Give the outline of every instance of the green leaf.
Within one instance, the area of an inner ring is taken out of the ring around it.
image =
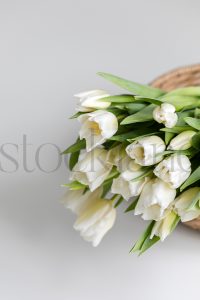
[[[112,185],[113,179],[119,176],[119,173],[116,167],[114,166],[104,182],[103,181],[102,188],[103,186],[103,191],[101,196],[103,199],[110,190]]]
[[[200,148],[200,132],[196,133],[192,138],[192,145],[195,149],[199,150]]]
[[[112,106],[109,106],[106,110],[112,113],[117,117],[120,115],[121,115],[121,112],[122,114],[121,108],[116,107]]]
[[[182,191],[186,188],[199,180],[200,180],[200,165],[189,177],[182,186],[181,185],[180,191]]]
[[[184,111],[182,110],[179,112],[177,112],[178,118],[178,120],[176,124],[176,127],[188,126],[185,121],[185,118],[188,117],[194,117],[194,109],[190,110],[192,109],[188,110]]]
[[[135,103],[129,103],[125,104],[125,109],[127,109],[129,114],[133,114],[141,110],[147,106],[147,104],[145,103],[141,103],[138,101],[133,102]]]
[[[105,79],[117,85],[126,90],[127,90],[135,95],[138,95],[146,97],[150,97],[155,98],[160,96],[164,94],[165,92],[159,89],[154,88],[149,86],[143,85],[127,80],[108,73],[98,72],[100,73],[96,73]]]
[[[82,150],[80,149],[85,149],[86,145],[85,139],[81,140],[78,139],[78,141],[69,147],[63,152],[60,154],[67,154],[76,152]]]
[[[80,152],[81,151],[79,151],[71,153],[69,161],[69,169],[72,170],[74,166],[75,166],[78,161],[79,156]]]
[[[135,137],[135,131],[129,131],[131,132],[120,134],[121,135],[116,135],[110,138],[110,140],[118,141],[121,142],[125,141],[130,138],[133,137]]]
[[[194,117],[199,119],[200,117],[200,109],[198,108],[196,108],[194,113]]]
[[[131,180],[131,182],[136,182],[144,178],[145,177],[151,176],[149,177],[151,177],[153,173],[153,169],[151,168],[146,167],[144,170],[143,174],[142,174],[139,176]]]
[[[153,104],[158,105],[160,105],[164,102],[159,99],[146,97],[139,96],[135,96],[135,100],[137,100]]]
[[[104,143],[104,148],[107,150],[109,150],[116,147],[116,146],[121,144],[121,143],[117,141],[107,140],[108,141]]]
[[[187,117],[184,119],[187,124],[194,128],[198,130],[200,130],[200,119],[189,117]]]
[[[131,103],[135,100],[133,95],[117,95],[113,96],[109,96],[104,98],[101,98],[101,101],[106,102],[122,103]]]
[[[111,138],[110,139],[110,140],[114,140],[122,142],[128,140],[133,140],[142,136],[144,136],[144,129],[134,129],[136,130],[125,133],[119,134],[121,135],[116,135]],[[146,133],[145,136],[152,135],[156,133],[158,132],[155,132],[155,128],[154,130],[151,128],[146,128],[145,133]]]
[[[180,221],[180,216],[176,215],[176,216],[173,223],[172,224],[170,229],[170,233],[172,233],[175,229]]]
[[[167,150],[163,152],[162,151],[162,155],[178,154],[180,155],[193,156],[195,154],[196,154],[197,151],[195,149],[191,148],[190,148],[186,150]],[[157,154],[158,156],[161,154]]]
[[[129,212],[135,209],[136,206],[138,202],[139,198],[139,196],[135,199],[134,200],[128,207],[125,211],[125,213]]]
[[[164,102],[166,102],[171,104],[175,106],[176,110],[179,111],[185,108],[186,107],[191,108],[196,107],[200,105],[200,98],[196,97],[189,96],[175,95],[165,95],[160,99]]]
[[[108,179],[113,179],[119,176],[119,172],[116,167],[117,166],[113,166],[113,167],[111,171],[105,181],[110,180]]]
[[[174,133],[169,132],[165,132],[165,144],[168,145],[171,140],[175,135]]]
[[[107,111],[110,111],[110,109],[116,109],[121,111],[125,111],[126,109],[125,104],[127,103],[121,103],[123,104],[117,103],[111,103],[113,104],[108,107],[110,108],[107,108]]]
[[[179,88],[170,92],[167,93],[166,96],[176,95],[187,96],[200,96],[200,87],[196,87],[196,86],[194,87],[189,87]]]
[[[200,199],[200,192],[197,193],[197,194],[192,200],[190,204],[187,209],[187,211],[188,211],[194,207]]]
[[[87,186],[77,181],[74,181],[67,184],[63,184],[62,186],[64,187],[67,187],[71,190],[76,190],[85,189]]]
[[[139,255],[143,254],[145,251],[151,247],[160,240],[160,237],[156,236],[152,236],[154,237],[150,239],[150,237],[147,237],[147,238],[144,242],[141,248]]]
[[[72,116],[68,119],[73,119],[77,118],[81,115],[87,113],[85,112],[78,112],[76,113]]]
[[[134,252],[139,251],[141,250],[144,243],[148,236],[150,236],[152,229],[155,223],[155,221],[152,221],[144,232],[136,243],[130,251],[130,252]]]
[[[193,130],[192,127],[188,126],[176,126],[172,128],[168,128],[164,127],[166,128],[161,128],[160,131],[168,132],[171,133],[178,134],[184,131]]]
[[[153,120],[153,111],[155,107],[155,105],[154,104],[150,104],[150,105],[146,107],[138,112],[125,118],[121,123],[121,125],[125,125],[140,122],[144,122]]]
[[[108,180],[107,180],[102,184],[103,190],[101,196],[101,198],[104,198],[110,190],[112,185],[113,179],[112,178]]]
[[[125,199],[121,196],[116,203],[115,202],[114,208],[117,208],[124,200]]]
[[[130,143],[134,141],[139,140],[142,138],[154,135],[161,135],[161,132],[152,131],[146,134],[140,135],[137,136],[137,137],[130,139],[126,140],[129,141]],[[144,130],[143,131],[144,133]]]

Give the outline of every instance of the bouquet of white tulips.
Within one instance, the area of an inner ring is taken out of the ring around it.
[[[93,246],[97,246],[105,235],[114,225],[116,217],[116,208],[123,202],[127,202],[126,212],[130,212],[134,215],[140,215],[145,220],[149,221],[148,227],[130,251],[137,251],[141,254],[159,240],[163,241],[175,228],[179,222],[187,222],[200,216],[200,108],[200,87],[193,87],[181,88],[168,92],[148,86],[139,84],[105,73],[99,73],[99,75],[117,85],[127,92],[117,95],[113,95],[101,90],[95,90],[75,95],[78,99],[77,112],[72,118],[77,118],[81,125],[77,141],[62,153],[70,154],[69,165],[71,172],[70,183],[63,185],[69,187],[63,199],[63,204],[78,216],[73,228],[80,231],[81,236],[86,240],[92,242]]]

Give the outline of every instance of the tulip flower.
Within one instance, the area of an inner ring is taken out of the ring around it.
[[[181,194],[175,200],[175,207],[177,210],[178,214],[181,218],[182,223],[183,222],[186,222],[194,219],[200,216],[200,208],[198,204],[198,203],[200,199],[200,188],[198,187],[193,187],[195,188],[191,188]],[[191,208],[189,207],[196,198],[197,205],[192,206]]]
[[[161,106],[157,106],[154,110],[153,113],[153,117],[156,122],[161,123],[165,125],[165,127],[169,128],[173,128],[176,124],[178,120],[178,117],[175,111],[176,111],[175,107],[171,104],[167,103],[162,103]]]
[[[115,115],[110,112],[102,110],[98,110],[93,112],[83,114],[77,118],[82,124],[79,134],[80,138],[81,139],[85,138],[86,142],[86,149],[88,152],[95,148],[96,147],[102,144],[108,139],[110,138],[117,132],[118,128],[118,121]]]
[[[183,131],[183,132],[179,134],[171,140],[169,146],[168,145],[168,150],[185,150],[189,149],[192,145],[191,143],[192,141],[192,137],[197,133],[194,131],[191,130],[187,131]]]
[[[121,173],[127,171],[134,172],[139,170],[140,168],[141,170],[141,166],[134,161],[136,160],[131,159],[127,154],[125,149],[123,146],[119,145],[120,146],[117,146],[108,151],[107,161],[114,166],[116,166],[119,172]]]
[[[130,198],[134,196],[138,196],[141,193],[142,189],[146,183],[149,179],[148,177],[144,177],[140,179],[136,180],[137,177],[141,176],[144,172],[145,171],[133,171],[127,170],[120,174],[120,176],[113,180],[113,183],[111,188],[111,192],[115,194],[119,194],[122,195],[125,200],[129,200]]]
[[[175,154],[168,157],[159,163],[154,170],[154,174],[161,179],[167,183],[173,188],[177,188],[180,187],[183,182],[190,176],[191,170],[191,165],[190,161],[187,156],[178,154]]]
[[[103,190],[97,189],[92,193],[88,191],[84,195],[82,190],[74,191],[68,191],[64,197],[62,201],[66,208],[70,209],[77,215],[77,219],[74,225],[74,229],[80,231],[80,235],[87,241],[91,242],[95,248],[100,242],[104,236],[113,226],[115,222],[116,216],[116,210],[113,206],[112,201],[103,199],[102,200],[100,196]]]
[[[88,112],[92,111],[96,109],[104,109],[110,106],[110,102],[101,101],[101,99],[106,97],[110,96],[106,91],[102,90],[93,90],[89,91],[81,93],[75,95],[75,97],[79,98],[79,102],[77,106],[77,110],[81,112]]]
[[[133,159],[135,159],[136,163],[143,166],[150,166],[155,164],[162,160],[162,153],[165,149],[166,148],[165,144],[161,138],[157,136],[151,136],[149,137],[145,137],[138,140],[127,146],[126,151],[129,156]]]
[[[142,214],[142,218],[145,220],[153,220],[158,221],[162,219],[166,214],[170,205],[174,200],[176,195],[176,190],[172,188],[166,183],[158,178],[155,178],[150,180],[150,181],[146,183],[142,191],[135,209],[135,215],[137,215]]]
[[[85,152],[81,154],[80,153],[79,159],[77,163],[74,167],[71,174],[70,179],[71,180],[79,181],[81,183],[85,185],[88,185],[91,191],[93,191],[102,184],[105,179],[106,179],[112,168],[111,164],[107,163],[106,159],[108,151],[102,148],[96,148],[90,152]]]
[[[151,239],[154,237],[152,236],[156,236],[160,237],[161,241],[165,241],[164,240],[172,231],[175,224],[177,220],[178,216],[174,211],[169,211],[166,215],[162,220],[156,222],[153,227],[152,230],[150,238]]]

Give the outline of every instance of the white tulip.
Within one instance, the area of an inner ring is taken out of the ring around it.
[[[154,120],[165,125],[165,127],[170,128],[171,128],[175,126],[178,120],[178,117],[175,111],[176,111],[175,107],[171,104],[167,103],[162,103],[161,106],[157,106],[154,110],[153,112],[153,116]]]
[[[146,183],[142,191],[135,209],[135,215],[137,215],[142,214],[142,218],[145,220],[155,220],[157,221],[163,218],[166,214],[169,208],[170,204],[174,201],[176,194],[176,190],[170,187],[168,184],[157,178],[155,178]]]
[[[78,117],[78,119],[82,124],[79,134],[81,139],[85,138],[86,142],[86,147],[87,151],[90,151],[96,147],[102,144],[108,139],[110,138],[117,132],[118,128],[118,121],[115,115],[110,112],[102,110],[98,110],[93,112],[82,114],[82,115]]]
[[[184,192],[178,196],[175,200],[175,207],[177,210],[178,214],[181,218],[182,223],[183,222],[186,222],[194,219],[200,216],[200,209],[198,205],[194,205],[193,207],[189,208],[195,198],[197,198],[197,200],[200,200],[200,188],[198,187],[193,187],[195,188],[190,188],[190,189]]]
[[[185,150],[189,149],[192,146],[191,141],[192,143],[192,138],[196,133],[197,132],[193,131],[189,130],[191,131],[185,131],[179,134],[171,140],[169,146],[168,145],[168,150]]]
[[[157,165],[155,169],[154,170],[154,174],[161,179],[170,185],[171,187],[176,188],[180,187],[183,182],[190,176],[191,170],[191,165],[190,161],[187,156],[178,154],[174,154],[165,159]]]
[[[108,151],[108,154],[107,161],[111,164],[117,167],[118,171],[121,173],[126,171],[127,172],[131,171],[132,172],[138,171],[142,167],[134,161],[136,160],[131,159],[127,154],[124,147],[122,145],[118,145],[120,146],[117,146]]]
[[[162,160],[162,153],[165,149],[166,148],[165,144],[161,138],[157,136],[151,136],[149,137],[145,137],[138,140],[127,146],[126,150],[127,154],[139,164],[143,166],[149,166],[157,163]]]
[[[85,185],[88,185],[91,191],[93,191],[102,184],[105,179],[106,179],[112,168],[111,164],[107,163],[106,158],[107,160],[107,150],[106,150],[102,148],[96,148],[90,152],[84,152],[80,154],[79,159],[77,163],[74,167],[71,174],[70,180],[75,180]]]
[[[69,209],[75,214],[78,216],[80,215],[88,209],[88,207],[90,207],[97,197],[99,199],[102,191],[99,187],[99,189],[97,189],[93,192],[89,192],[84,193],[82,189],[78,190],[68,190],[65,194],[61,201],[65,207]]]
[[[101,99],[106,97],[110,96],[106,91],[102,90],[91,90],[93,91],[89,91],[81,93],[75,95],[75,97],[79,98],[79,102],[77,106],[77,110],[83,112],[87,112],[92,111],[96,109],[104,109],[110,106],[110,102],[101,101]]]
[[[101,189],[98,189],[92,193],[88,192],[84,194],[82,190],[76,191],[71,191],[67,192],[62,202],[65,206],[73,211],[78,217],[74,225],[74,229],[80,231],[80,235],[87,241],[91,242],[95,248],[100,242],[106,233],[111,229],[115,222],[116,216],[116,210],[113,206],[111,201],[100,198],[101,193]]]
[[[112,148],[108,151],[108,155],[107,160],[110,164],[117,166],[118,166],[122,163],[119,163],[127,157],[127,155],[125,149],[122,145],[123,144],[121,144],[117,146],[113,148]]]
[[[127,170],[120,174],[120,176],[114,179],[112,184],[111,191],[114,194],[118,194],[122,195],[125,200],[129,200],[130,198],[134,196],[138,196],[141,193],[142,189],[146,183],[149,179],[150,178],[146,177],[136,180],[138,181],[133,180],[140,176],[145,172],[143,171],[133,171]]]
[[[151,239],[154,237],[152,236],[156,236],[160,237],[161,241],[165,241],[163,240],[171,233],[176,222],[178,217],[176,213],[173,211],[169,211],[166,215],[162,220],[156,222],[153,227],[152,230],[150,238]]]

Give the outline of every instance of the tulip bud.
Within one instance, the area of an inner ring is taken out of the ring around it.
[[[91,191],[93,191],[102,184],[105,179],[106,179],[112,168],[112,164],[108,164],[106,160],[108,151],[102,148],[95,148],[93,151],[89,152],[85,152],[80,155],[77,163],[74,167],[71,174],[70,179],[71,180],[75,180],[85,185],[88,185]]]
[[[135,209],[135,215],[137,215],[142,214],[142,218],[145,220],[156,220],[156,221],[160,220],[164,217],[167,212],[170,205],[174,200],[176,195],[176,190],[172,188],[166,183],[158,178],[155,178],[146,183],[142,191]]]
[[[110,102],[101,101],[101,99],[106,97],[110,96],[106,91],[100,90],[94,90],[90,91],[81,93],[75,95],[75,97],[79,98],[79,102],[77,106],[77,110],[83,112],[87,112],[92,111],[98,109],[104,109],[110,106]]]
[[[195,199],[196,197],[197,203],[198,203],[200,199],[200,188],[198,187],[193,187],[195,188],[191,188],[181,194],[175,200],[175,207],[177,210],[178,214],[181,218],[182,223],[183,222],[186,222],[194,219],[200,216],[200,210],[199,205],[195,205],[190,208],[189,207]]]
[[[98,189],[93,192],[87,192],[83,195],[83,191],[68,191],[62,201],[65,206],[70,209],[78,216],[76,221],[74,225],[74,229],[80,231],[80,235],[87,241],[91,242],[95,248],[100,242],[106,233],[111,229],[115,222],[116,216],[116,210],[113,206],[112,201],[101,199],[100,194],[101,196],[102,190]]]
[[[160,237],[161,241],[165,241],[163,240],[171,233],[176,222],[178,218],[178,215],[173,211],[169,211],[164,218],[164,219],[161,220],[156,222],[153,227],[152,230],[151,234],[150,239],[152,239],[154,235]]]
[[[159,163],[154,170],[154,174],[165,182],[169,184],[172,188],[178,188],[189,176],[191,172],[191,165],[190,161],[187,156],[178,154],[175,154],[168,157]]]
[[[169,146],[168,145],[168,150],[186,150],[188,149],[193,145],[191,144],[192,138],[196,133],[196,132],[191,130],[189,131],[183,131],[183,132],[179,134],[171,140]]]
[[[82,124],[79,134],[81,139],[85,138],[86,142],[86,147],[87,151],[90,151],[99,145],[103,144],[105,141],[111,137],[117,132],[118,128],[118,121],[115,115],[110,112],[102,110],[98,110],[93,112],[82,114],[82,115],[78,117],[78,119]]]
[[[140,176],[145,172],[143,171],[132,171],[128,170],[122,173],[121,173],[119,177],[113,180],[113,183],[111,188],[111,192],[115,194],[119,194],[123,196],[124,199],[128,200],[132,197],[134,196],[138,196],[141,193],[142,189],[146,183],[149,179],[148,177],[144,177],[140,179],[136,180],[133,180]]]
[[[127,146],[126,150],[127,154],[139,164],[143,166],[149,166],[157,163],[162,160],[162,155],[158,155],[161,154],[165,149],[165,144],[161,138],[157,136],[152,136],[148,137],[145,137],[138,140]]]
[[[175,108],[172,104],[166,103],[162,103],[161,106],[157,106],[154,110],[153,112],[153,116],[154,120],[165,125],[165,127],[170,128],[174,127],[176,124],[178,120],[178,117],[176,113],[175,114],[176,109]]]

